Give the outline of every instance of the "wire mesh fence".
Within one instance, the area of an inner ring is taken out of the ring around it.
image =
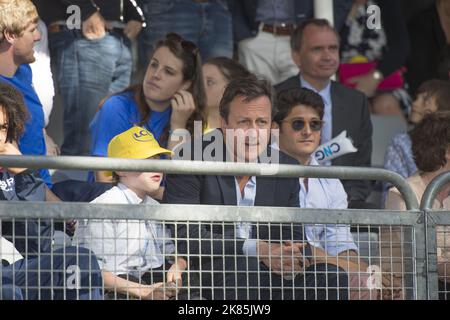
[[[45,299],[217,299],[243,300],[338,299],[349,300],[372,299],[415,299],[426,296],[426,288],[417,285],[425,274],[417,272],[417,266],[423,265],[426,250],[419,250],[423,243],[424,226],[420,212],[391,212],[376,210],[327,210],[291,208],[159,205],[119,205],[56,203],[33,204],[35,209],[31,214],[30,203],[11,202],[0,205],[3,239],[1,250],[4,265],[2,269],[2,298]],[[69,230],[60,219],[77,214],[76,231]],[[250,237],[240,237],[243,228],[250,228]],[[9,252],[4,244],[10,242]],[[13,245],[17,251],[10,251]]]

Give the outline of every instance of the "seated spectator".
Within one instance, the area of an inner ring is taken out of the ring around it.
[[[437,112],[426,115],[423,119],[410,133],[412,144],[412,151],[419,171],[407,179],[419,202],[420,202],[427,186],[435,177],[442,173],[450,171],[450,111]],[[403,258],[403,238],[402,231],[398,228],[382,228],[381,237],[381,253],[382,257],[386,257],[382,262],[383,270],[392,269],[401,278],[403,267],[400,258]],[[439,283],[440,299],[448,299],[448,294],[450,287],[450,227],[436,226],[437,238],[437,267],[439,279]],[[406,210],[406,205],[399,191],[395,188],[390,188],[386,202],[386,209],[395,210]],[[450,209],[450,182],[442,188],[434,201],[432,208],[437,209],[441,208]],[[393,239],[388,241],[383,241],[383,239]],[[393,240],[395,245],[392,244]]]
[[[277,113],[273,119],[280,131],[280,149],[297,160],[302,165],[319,165],[313,155],[320,143],[321,130],[323,123],[324,104],[320,95],[308,89],[298,88],[281,92],[277,97]],[[365,262],[359,260],[357,247],[350,232],[350,226],[335,224],[326,225],[322,224],[314,225],[305,225],[305,234],[310,245],[320,249],[316,251],[316,255],[327,256],[327,263],[336,263],[350,273],[350,281],[355,290],[350,290],[351,298],[362,299],[371,298],[365,283],[368,276],[359,272],[365,273],[368,266]],[[347,195],[341,182],[337,179],[313,178],[301,178],[299,196],[301,208],[347,209]],[[377,296],[373,291],[373,299]],[[340,259],[332,259],[336,256]]]
[[[32,72],[29,64],[35,61],[33,46],[41,38],[37,27],[38,17],[36,9],[30,0],[16,0],[12,1],[0,0],[0,82],[10,84],[17,88],[23,96],[30,117],[26,120],[24,133],[18,141],[18,146],[21,153],[28,155],[46,156],[47,152],[44,134],[45,125],[43,108],[40,100],[32,84]],[[82,186],[74,185],[70,182],[64,182],[64,189],[73,191],[75,201],[80,201],[81,195],[90,200],[97,196],[96,189],[92,189],[91,185],[86,183]],[[45,188],[46,200],[51,201],[68,200],[61,193],[56,196],[52,190],[53,186],[50,174],[48,169],[40,169],[39,174],[45,182],[48,188]]]
[[[310,248],[306,242],[302,226],[256,224],[245,221],[218,225],[209,223],[178,224],[176,229],[177,245],[177,252],[184,257],[177,260],[177,267],[180,273],[188,271],[188,275],[200,273],[201,294],[208,299],[254,299],[348,299],[347,274],[337,266],[323,261],[316,263],[308,259]],[[190,158],[198,160],[211,160],[205,150],[211,151],[213,145],[217,155],[213,161],[226,162],[258,162],[288,164],[297,164],[296,160],[269,146],[269,138],[274,110],[272,106],[272,89],[266,81],[259,80],[254,77],[231,80],[226,89],[220,103],[221,127],[208,133],[201,143],[201,154],[190,153]],[[238,176],[190,175],[168,174],[167,185],[164,195],[166,202],[176,204],[197,204],[241,206],[299,207],[299,183],[297,178],[282,178],[270,176]],[[197,143],[190,141],[183,146],[193,148]],[[219,140],[218,136],[223,138],[219,144],[211,139]],[[266,156],[277,154],[272,158]]]
[[[150,131],[159,143],[171,149],[178,141],[173,134],[176,129],[187,129],[192,135],[195,120],[202,121],[205,126],[204,117],[205,97],[201,67],[201,61],[198,49],[193,43],[185,40],[176,34],[167,34],[165,38],[157,42],[156,48],[149,64],[142,84],[136,85],[106,99],[94,118],[90,126],[93,142],[91,152],[93,156],[106,156],[108,145],[112,138],[135,125],[141,126]],[[111,178],[106,176],[101,172],[96,172],[96,181],[110,182]]]
[[[408,93],[404,88],[404,82],[402,70],[409,53],[409,42],[406,25],[403,18],[399,0],[354,0],[352,8],[347,18],[346,23],[341,33],[341,56],[340,79],[345,85],[353,86],[367,95],[370,99],[371,110],[372,114],[391,115],[396,115],[407,118],[409,114],[410,100]],[[369,6],[377,5],[380,9],[380,18],[381,28],[376,28],[369,25],[370,14],[367,10]],[[350,76],[353,72],[357,75]],[[369,67],[370,64],[376,65]]]
[[[226,87],[231,80],[241,78],[249,77],[251,74],[246,68],[234,60],[224,57],[218,57],[214,58],[211,58],[205,61],[202,69],[206,95],[207,119],[208,130],[220,127],[220,121],[219,104]]]
[[[421,121],[425,115],[433,112],[440,111],[450,110],[450,83],[439,80],[430,80],[423,83],[418,89],[416,98],[412,105],[411,114],[409,118],[409,122],[413,127]],[[397,134],[393,139],[391,143],[386,150],[384,164],[384,168],[395,172],[406,178],[417,172],[417,167],[412,153],[410,132]],[[386,182],[383,185],[383,205],[388,189],[392,186]]]
[[[7,285],[6,289],[11,298],[20,298],[21,293],[25,299],[100,299],[99,289],[102,285],[101,274],[95,257],[89,250],[72,247],[67,247],[51,252],[53,233],[50,219],[35,219],[19,220],[4,219],[1,223],[1,236],[12,242],[23,258],[8,266],[2,266],[0,270],[2,277],[2,291],[4,283]],[[21,155],[17,145],[17,141],[23,133],[27,116],[27,111],[21,94],[11,86],[0,82],[0,155]],[[45,184],[36,171],[19,168],[3,168],[0,172],[0,181],[2,186],[0,194],[0,200],[13,201],[45,201]],[[79,286],[70,286],[73,271],[68,270],[74,266],[78,266],[80,273]]]
[[[102,271],[105,289],[109,292],[108,297],[147,299],[168,299],[175,295],[177,291],[168,285],[181,285],[181,278],[175,278],[173,283],[166,282],[165,271],[171,272],[170,266],[165,258],[169,254],[173,254],[174,245],[170,240],[170,231],[162,224],[155,221],[135,220],[85,220],[81,221],[74,238],[74,242],[93,251],[99,260]],[[112,173],[115,186],[95,199],[91,203],[149,204],[155,205],[160,204],[151,197],[158,191],[163,174],[154,172],[125,172],[117,171]],[[158,158],[163,154],[171,154],[169,150],[161,148],[151,133],[142,127],[134,127],[114,137],[108,145],[108,157],[121,158],[143,159]],[[135,137],[143,137],[141,140]]]
[[[321,144],[325,143],[336,137],[345,130],[357,149],[354,153],[346,154],[329,161],[324,162],[325,165],[367,167],[371,166],[372,140],[372,125],[366,96],[360,91],[346,87],[339,83],[330,79],[337,71],[339,66],[339,37],[336,30],[325,19],[311,19],[304,22],[295,29],[291,37],[291,53],[300,73],[275,86],[277,93],[292,88],[306,87],[320,94],[325,104],[324,115],[324,123],[321,134]],[[348,196],[349,208],[374,208],[373,204],[365,202],[371,191],[371,182],[361,180],[344,180],[343,184]]]

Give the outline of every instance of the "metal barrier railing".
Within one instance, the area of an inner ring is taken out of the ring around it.
[[[237,175],[292,177],[308,177],[365,180],[381,180],[389,182],[399,190],[405,201],[407,210],[418,210],[418,203],[414,193],[403,177],[396,173],[388,170],[375,168],[310,166],[274,164],[240,163],[193,161],[177,160],[173,161],[163,160],[148,160],[120,159],[97,157],[83,157],[65,156],[53,157],[31,156],[0,156],[0,166],[5,167],[19,167],[35,169],[41,168],[75,170],[94,170],[156,172],[163,172],[169,174],[194,174],[217,175]]]
[[[434,300],[439,299],[439,294],[444,295],[450,295],[450,286],[439,291],[438,284],[438,251],[450,251],[450,242],[446,239],[450,239],[450,230],[448,229],[450,225],[450,211],[446,210],[433,210],[432,205],[438,193],[445,184],[450,183],[450,172],[446,172],[439,175],[432,180],[427,187],[421,199],[420,208],[425,214],[426,221],[427,259],[427,264],[428,268],[427,272],[428,276],[428,298]],[[441,262],[446,266],[446,261]],[[439,235],[443,240],[441,238],[438,244]],[[443,284],[444,280],[440,283]],[[438,228],[443,228],[443,230]]]
[[[0,163],[2,167],[52,168],[56,169],[83,170],[161,171],[167,173],[194,174],[247,175],[274,175],[282,177],[315,177],[368,180],[383,180],[388,181],[398,188],[406,202],[408,212],[395,212],[372,210],[347,210],[331,211],[327,210],[266,208],[193,206],[195,214],[189,219],[195,221],[204,218],[208,221],[250,221],[346,224],[391,225],[411,227],[413,231],[414,253],[414,293],[412,297],[416,299],[437,298],[436,245],[435,224],[447,225],[449,221],[441,214],[430,213],[428,209],[440,185],[450,180],[450,174],[445,174],[432,182],[425,193],[420,207],[423,212],[419,211],[416,197],[407,183],[401,176],[387,170],[367,168],[333,167],[318,167],[282,165],[222,163],[209,163],[193,161],[141,160],[134,160],[82,157],[32,157],[0,156]],[[101,205],[62,203],[0,203],[0,217],[31,218],[44,218],[64,219],[76,216],[82,218],[124,218],[123,212],[128,214],[133,210],[133,217],[160,219],[186,220],[186,211],[190,206],[179,207],[174,205],[161,205],[150,214],[144,206]],[[301,211],[301,219],[296,215]]]
[[[268,223],[272,225],[279,223],[293,224],[298,226],[307,224],[350,225],[360,227],[378,228],[384,226],[395,226],[404,230],[411,230],[413,236],[411,241],[402,241],[396,244],[408,249],[408,254],[403,254],[405,261],[400,262],[405,265],[407,259],[409,266],[403,270],[405,280],[403,284],[406,299],[426,299],[427,295],[426,291],[425,252],[424,226],[421,212],[412,212],[405,213],[377,210],[337,210],[333,211],[317,209],[310,209],[267,207],[244,207],[197,205],[172,205],[164,204],[156,206],[146,205],[125,205],[74,203],[50,203],[0,202],[0,219],[4,220],[13,217],[17,221],[23,219],[65,219],[72,218],[75,214],[79,221],[85,218],[93,220],[99,219],[103,220],[107,219],[120,220],[126,219],[163,221],[168,224],[177,224],[182,223],[189,217],[188,224],[195,224],[201,222],[208,224],[216,224],[222,228],[224,224],[238,222],[249,222],[262,226]],[[370,266],[379,268],[379,262],[382,257],[380,253],[370,253],[366,256],[361,256]],[[360,272],[348,272],[355,278],[363,278],[366,270]],[[369,289],[363,285],[354,287],[357,295]],[[187,286],[188,290],[200,289],[201,293],[202,286],[197,285]],[[390,290],[375,284],[375,289]],[[188,241],[201,241],[195,238]],[[214,239],[219,242],[227,239]],[[358,244],[359,234],[355,239]],[[211,259],[217,256],[210,254]],[[102,242],[105,239],[96,239]]]

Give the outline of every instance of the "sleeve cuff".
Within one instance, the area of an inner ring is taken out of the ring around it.
[[[257,256],[257,240],[255,239],[249,239],[245,240],[242,248],[243,252],[246,256]]]

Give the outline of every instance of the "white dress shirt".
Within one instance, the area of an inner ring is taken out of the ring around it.
[[[135,220],[93,220],[83,219],[77,229],[74,238],[74,242],[93,251],[98,259],[100,267],[117,275],[122,274],[127,274],[132,275],[138,278],[149,269],[161,267],[164,263],[164,258],[166,254],[170,254],[174,252],[174,245],[171,239],[170,231],[161,224],[155,221]],[[135,193],[124,185],[119,183],[119,184],[95,199],[90,203],[142,204],[160,205],[157,201],[148,196],[143,200],[138,197]]]
[[[308,190],[306,190],[303,178],[300,178],[300,189],[299,193],[300,207],[305,208],[336,209],[346,209],[348,204],[347,199],[347,195],[340,180],[336,179],[316,178],[308,178]],[[329,254],[334,256],[346,250],[354,250],[358,253],[358,248],[354,241],[353,237],[350,231],[350,226],[341,224],[316,224],[312,225],[305,225],[306,238],[311,245],[322,248]],[[318,165],[315,158],[311,155],[310,165]]]

